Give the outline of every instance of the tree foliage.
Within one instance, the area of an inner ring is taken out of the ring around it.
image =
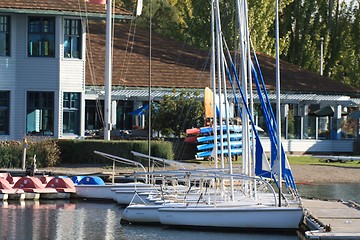
[[[348,7],[344,1],[338,0],[322,0],[306,1],[294,0],[285,10],[283,29],[290,32],[289,47],[288,51],[283,53],[282,57],[286,60],[309,70],[319,72],[320,68],[320,50],[321,38],[323,38],[324,54],[324,75],[328,76],[336,80],[356,87],[360,87],[359,74],[359,63],[358,59],[359,49],[358,37],[360,33],[359,22],[359,6],[353,1]]]
[[[359,39],[360,35],[360,13],[358,0],[352,0],[348,6],[344,0],[314,0],[310,1],[296,0],[281,0],[280,5],[280,48],[281,58],[311,71],[320,72],[320,39],[324,38],[324,75],[329,76],[336,80],[360,88],[360,65],[359,61],[360,45]],[[207,0],[144,0],[143,14],[136,19],[137,23],[145,27],[149,26],[150,15],[149,6],[150,1],[152,6],[151,17],[154,31],[166,36],[203,49],[209,49],[211,45],[211,36],[210,32],[211,22],[211,1]],[[251,38],[256,50],[269,55],[275,56],[275,1],[259,0],[248,0],[249,11],[249,26]],[[239,40],[236,17],[236,0],[219,0],[223,33],[230,48],[236,49]],[[117,0],[117,5],[135,9],[136,0]]]
[[[176,95],[174,90],[174,94],[170,95],[165,95],[163,99],[159,103],[154,106],[154,110],[152,116],[152,128],[166,136],[173,135],[180,137],[183,133],[184,135],[186,129],[193,127],[204,126],[204,109],[202,101],[198,101],[196,97],[192,96],[188,93],[183,92],[177,95]]]

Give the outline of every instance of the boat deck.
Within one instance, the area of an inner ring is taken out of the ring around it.
[[[311,239],[360,239],[360,205],[351,201],[347,202],[337,201],[312,200],[308,199],[302,199],[305,210],[307,208],[306,225],[312,230],[305,232],[306,238]]]

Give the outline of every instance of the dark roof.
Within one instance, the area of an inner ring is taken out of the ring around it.
[[[281,89],[287,91],[291,91],[311,93],[338,94],[355,94],[360,93],[360,90],[342,83],[336,81],[328,77],[322,76],[320,74],[316,73],[303,69],[298,66],[285,61],[280,61],[280,69]],[[276,61],[275,58],[267,56],[261,53],[257,53],[258,60],[266,83],[269,89],[275,89],[276,83],[276,73],[275,69],[276,65]]]
[[[209,85],[208,62],[208,52],[199,50],[185,45],[184,44],[166,39],[157,34],[152,34],[152,59],[151,63],[152,75],[152,86],[157,87],[198,88],[202,88]],[[114,40],[113,73],[112,81],[113,85],[122,86],[145,87],[149,86],[149,30],[137,27],[133,35],[134,29],[130,29],[130,25],[122,24],[115,24]],[[95,78],[91,78],[89,72],[89,66],[87,66],[87,72],[86,85],[104,85],[105,39],[105,24],[94,23],[89,26],[91,45],[87,49],[93,58],[89,58],[92,67],[94,68]],[[96,79],[94,83],[92,79]]]
[[[203,88],[210,85],[210,55],[209,51],[203,51],[163,37],[153,33],[152,40],[152,87],[159,87],[192,88]],[[113,71],[112,82],[113,86],[134,87],[147,87],[149,83],[149,30],[138,27],[134,30],[127,24],[115,24],[114,43]],[[282,91],[289,91],[302,93],[345,94],[355,94],[360,92],[359,90],[315,73],[302,69],[297,66],[281,60],[281,87]],[[92,57],[89,61],[94,70],[94,78],[89,71],[89,64],[87,64],[87,70],[86,85],[104,85],[105,33],[105,25],[102,23],[92,23],[89,27],[91,45],[87,48]],[[276,90],[275,73],[275,58],[258,53],[258,58],[268,90]]]
[[[16,12],[20,12],[24,13],[28,12],[31,13],[35,11],[40,12],[48,13],[52,12],[60,14],[66,15],[66,13],[90,13],[105,14],[106,12],[105,5],[97,4],[93,4],[89,3],[84,0],[0,0],[0,11]],[[121,8],[116,8],[115,13],[121,15],[129,15],[132,13]]]

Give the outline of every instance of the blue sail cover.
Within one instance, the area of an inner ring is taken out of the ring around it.
[[[129,113],[131,115],[137,116],[146,114],[148,110],[149,106],[149,104],[147,104]]]
[[[262,111],[265,118],[269,136],[271,143],[271,165],[273,169],[273,173],[278,174],[277,170],[274,166],[277,158],[278,142],[279,142],[276,135],[276,129],[277,127],[275,118],[273,113],[271,107],[265,86],[259,65],[254,51],[254,58],[256,62],[257,72],[253,64],[251,64],[252,68],[252,72],[259,98],[261,106]],[[296,189],[296,184],[294,180],[292,172],[290,168],[286,154],[282,144],[281,145],[281,161],[282,177],[285,181],[286,186],[291,188]],[[258,76],[258,71],[261,78],[264,92],[262,92],[259,81]],[[266,99],[265,102],[264,95]]]
[[[276,154],[277,151],[272,151],[271,158],[271,168],[265,154],[252,116],[247,105],[247,100],[244,96],[243,90],[242,90],[236,69],[233,61],[231,57],[229,49],[227,47],[225,41],[225,45],[228,59],[231,64],[231,69],[235,78],[246,111],[249,117],[250,122],[252,126],[253,131],[256,141],[255,158],[255,174],[258,176],[270,178],[274,179],[275,183],[278,185],[276,175],[277,175],[277,171],[275,166]],[[263,83],[264,89],[264,93],[267,98],[267,103],[263,98],[263,96],[258,79],[256,70],[254,68],[253,64],[251,64],[252,71],[255,81],[262,109],[266,122],[272,147],[272,150],[277,149],[277,144],[278,142],[275,133],[276,123],[267,94],[264,82]],[[281,164],[282,170],[282,179],[284,179],[287,187],[296,190],[296,185],[284,150],[281,144],[282,152],[282,160]],[[232,87],[234,94],[234,98],[237,98],[234,90],[233,83],[230,71],[225,60],[224,64],[227,71],[228,78]],[[257,66],[261,77],[262,77],[260,69],[258,62],[257,61]],[[254,53],[255,59],[257,55]]]
[[[227,48],[227,55],[229,60],[231,64],[231,68],[234,74],[238,89],[239,89],[242,100],[243,101],[246,112],[248,114],[250,122],[252,127],[253,133],[253,138],[254,136],[256,141],[255,152],[255,175],[269,178],[273,178],[275,182],[277,181],[273,174],[272,173],[271,168],[260,141],[260,137],[259,137],[257,128],[255,125],[253,118],[247,105],[247,100],[244,95],[242,88],[241,88],[239,79],[236,70],[235,66],[233,62],[229,53],[229,51]],[[233,91],[236,102],[238,102],[237,99],[235,92],[234,87],[233,81],[230,72],[230,70],[225,61],[225,67],[227,71],[228,75],[228,78]]]

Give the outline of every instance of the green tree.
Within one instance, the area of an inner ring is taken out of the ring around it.
[[[356,87],[360,87],[360,83],[359,79],[360,75],[359,70],[359,49],[360,47],[358,39],[360,31],[359,20],[359,6],[355,5],[348,8],[346,7],[345,3],[340,4],[338,1],[335,10],[333,25],[331,27],[331,36],[327,54],[325,71],[334,79],[349,85]]]
[[[168,37],[172,39],[182,39],[181,34],[179,22],[179,13],[177,9],[172,5],[170,0],[144,0],[143,5],[143,10],[141,15],[135,20],[138,25],[146,28],[150,28],[150,13],[151,15],[152,30],[157,33],[161,34]],[[150,11],[150,1],[151,1],[151,14]]]
[[[178,137],[185,133],[185,130],[192,127],[198,127],[204,125],[204,111],[203,102],[198,101],[197,97],[193,94],[187,93],[182,92],[178,94],[174,91],[174,94],[170,95],[165,95],[163,99],[159,103],[155,105],[154,110],[152,116],[152,128],[157,131],[161,132],[164,136],[174,135]]]
[[[360,65],[358,58],[360,51],[360,44],[358,40],[360,36],[360,17],[358,0],[353,0],[348,7],[345,1],[339,0],[314,0],[310,1],[296,0],[281,0],[279,9],[280,21],[280,50],[281,58],[308,70],[319,72],[320,68],[320,39],[324,38],[324,75],[329,76],[336,80],[356,87],[360,86]],[[148,28],[150,18],[149,5],[150,1],[152,5],[151,17],[154,31],[170,38],[204,49],[211,49],[211,1],[207,0],[144,0],[143,14],[136,19],[137,24]],[[259,0],[248,0],[249,27],[251,38],[256,50],[271,56],[275,56],[275,1]],[[223,33],[226,39],[227,44],[232,51],[238,49],[239,36],[238,32],[236,4],[235,0],[229,1],[219,0]],[[136,9],[136,0],[116,0],[118,6],[126,7],[131,10]]]
[[[282,58],[301,67],[318,73],[320,69],[320,39],[324,38],[324,69],[323,74],[341,82],[357,87],[359,87],[359,64],[358,60],[359,52],[359,47],[358,38],[360,33],[359,22],[359,6],[353,0],[349,7],[344,1],[336,0],[321,0],[307,1],[295,0],[284,10],[284,20],[281,27],[285,32],[290,32],[289,39],[289,47],[287,51],[283,52]]]
[[[249,0],[249,23],[250,35],[256,51],[264,53],[268,55],[275,56],[275,1],[259,0],[261,1],[253,0]],[[289,41],[288,41],[290,33],[289,29],[280,28],[280,47],[279,51],[281,53],[287,50],[289,46]],[[285,20],[284,16],[285,16],[287,6],[292,3],[293,0],[285,0],[281,1],[280,0],[279,11],[280,24],[283,25]]]
[[[327,5],[325,0],[303,1],[295,0],[284,10],[284,21],[282,27],[284,30],[290,32],[289,39],[289,46],[288,51],[283,53],[282,57],[286,60],[307,69],[314,71],[319,71],[320,47],[320,38],[322,37],[326,39],[327,31]]]

